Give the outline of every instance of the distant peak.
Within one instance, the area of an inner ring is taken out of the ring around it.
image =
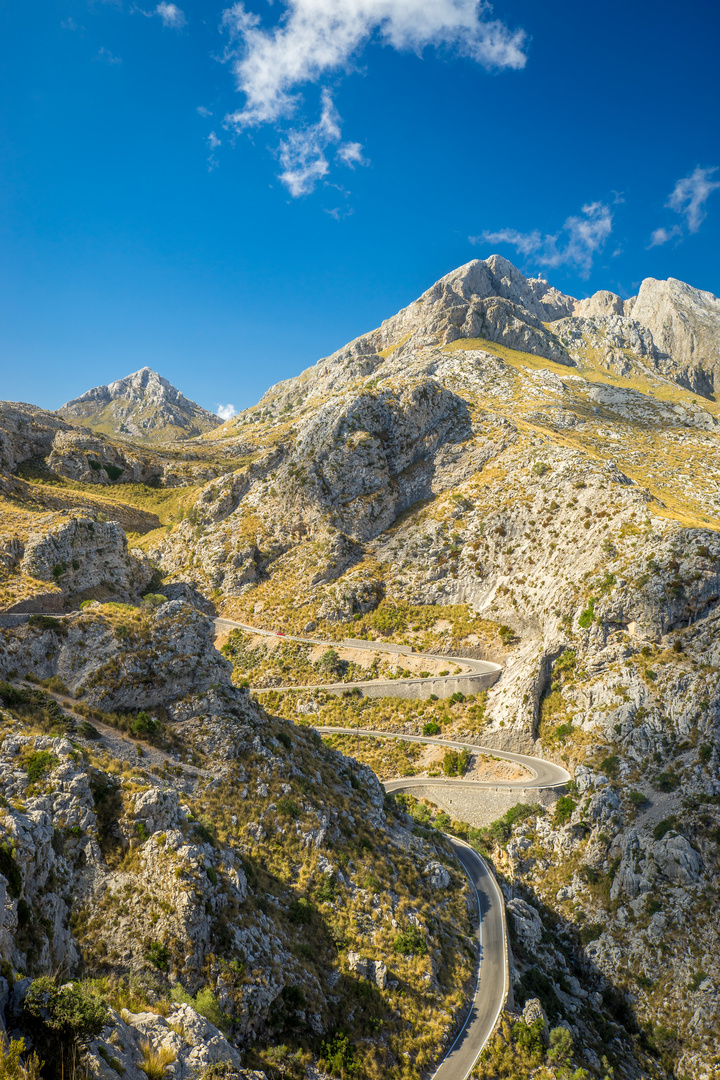
[[[140,369],[108,384],[96,387],[63,405],[58,411],[65,419],[82,421],[87,425],[125,437],[171,439],[192,437],[219,426],[220,419],[187,398],[165,378],[147,365]]]

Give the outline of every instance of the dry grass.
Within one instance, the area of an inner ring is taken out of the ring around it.
[[[150,1043],[145,1041],[140,1045],[143,1060],[138,1067],[146,1073],[147,1080],[163,1080],[167,1066],[176,1060],[176,1054],[172,1049],[165,1047],[154,1048]]]

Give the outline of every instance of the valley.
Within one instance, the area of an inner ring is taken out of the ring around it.
[[[86,394],[53,413],[15,402],[0,405],[0,886],[5,890],[0,927],[0,998],[8,1031],[29,1023],[23,1002],[33,983],[60,971],[105,1001],[107,1023],[86,1040],[85,1067],[94,1080],[148,1080],[146,1053],[166,1054],[163,1077],[466,1079],[599,1077],[707,1080],[719,1075],[720,974],[716,912],[720,896],[720,429],[715,395],[720,329],[718,300],[681,282],[646,279],[631,301],[603,292],[579,302],[495,256],[457,269],[384,324],[267,392],[257,405],[222,423],[148,369]],[[483,1005],[465,1028],[479,973]]]

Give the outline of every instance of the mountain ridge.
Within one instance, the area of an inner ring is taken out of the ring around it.
[[[147,441],[157,441],[193,438],[220,425],[222,421],[216,416],[182,395],[169,381],[146,365],[136,372],[105,385],[98,386],[67,402],[57,410],[58,415],[69,421],[83,421],[86,426],[104,434]]]
[[[170,797],[143,794],[139,760],[120,773],[126,806],[117,823],[128,846],[123,867],[164,867],[150,904],[157,936],[139,944],[121,895],[106,901],[118,925],[74,911],[68,943],[91,971],[115,980],[149,976],[145,948],[168,967],[151,972],[158,1001],[181,974],[195,1002],[211,993],[232,1018],[230,1041],[266,1079],[284,1072],[307,1080],[343,1071],[326,1056],[340,1016],[360,1080],[408,1080],[429,1074],[461,1011],[463,971],[446,967],[445,926],[432,922],[450,898],[438,891],[419,913],[402,877],[438,831],[453,831],[492,858],[504,894],[512,940],[514,998],[477,1069],[479,1080],[542,1068],[555,1080],[581,1067],[598,1080],[706,1080],[714,1075],[720,1008],[720,939],[714,910],[720,891],[720,408],[712,393],[717,316],[713,295],[649,278],[630,302],[604,290],[578,302],[496,257],[460,267],[375,329],[266,393],[257,405],[198,439],[166,449],[81,432],[56,415],[9,405],[0,407],[0,609],[10,622],[32,611],[82,614],[1,630],[0,677],[18,671],[65,684],[82,706],[101,724],[147,723],[138,712],[149,708],[186,759],[233,780],[226,788],[199,788],[193,815],[210,805],[222,830],[222,861],[202,837]],[[376,782],[342,757],[314,759],[307,725],[376,730],[533,754],[570,771],[568,791],[470,793],[437,783],[442,776],[493,769],[490,753],[461,761],[410,742],[334,734],[323,739],[388,780],[414,773],[424,786],[381,806]],[[482,695],[419,699],[407,688],[429,652],[452,674],[456,657],[491,658],[503,666],[499,680]],[[386,868],[377,874],[363,852],[356,782],[368,790],[387,823],[367,839]],[[398,960],[389,918],[420,931],[427,949],[403,967],[403,994],[393,995]],[[562,1065],[539,1048],[528,1066],[531,1025],[544,1017],[570,1043]],[[407,696],[328,695],[324,685],[394,679]],[[217,654],[203,612],[211,610],[257,631],[233,630]],[[209,958],[201,973],[187,961],[181,906]],[[158,1046],[162,1023],[128,1016],[114,1029],[135,1046],[137,1022]],[[166,875],[183,834],[192,848],[192,877]],[[270,864],[280,883],[254,898],[249,868]],[[30,876],[26,897],[34,920],[47,919],[42,880]],[[0,781],[6,800],[23,792],[9,759]],[[114,886],[114,866],[100,852],[94,875]],[[407,1005],[425,1010],[417,1026],[393,1019]],[[305,938],[323,924],[331,930],[319,953]],[[96,1080],[114,1080],[101,1053],[93,1057]],[[14,713],[12,733],[26,737],[27,715]],[[391,645],[381,668],[372,641]],[[313,847],[298,848],[299,822]],[[241,864],[249,886],[236,897]],[[289,641],[293,632],[325,644]]]

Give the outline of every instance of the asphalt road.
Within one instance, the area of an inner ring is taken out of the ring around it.
[[[476,971],[476,987],[468,1013],[458,1034],[433,1075],[433,1080],[466,1080],[494,1029],[508,994],[507,941],[504,901],[494,876],[481,856],[471,847],[455,837],[446,835],[475,892],[479,917],[477,930],[479,949]],[[347,727],[323,727],[316,728],[320,733],[338,733],[397,739],[443,746],[454,749],[467,749],[513,762],[528,770],[530,777],[516,781],[471,781],[451,778],[407,777],[384,782],[385,791],[407,790],[415,787],[450,786],[473,790],[492,789],[562,788],[570,779],[569,773],[558,765],[532,756],[514,753],[476,744],[398,733]],[[434,660],[450,661],[462,666],[467,673],[483,674],[502,671],[500,667],[489,662],[431,654],[412,654]],[[218,617],[215,621],[218,632],[237,628],[251,633],[277,637],[276,633]],[[267,688],[275,690],[304,689],[349,689],[371,685],[377,687],[379,680],[366,683],[348,683],[301,687],[296,686]],[[389,697],[399,684],[419,681],[441,683],[454,680],[456,676],[423,679],[392,680],[385,683]],[[290,640],[325,646],[340,644],[312,638],[281,635]],[[373,642],[370,647],[383,651],[383,643]],[[342,648],[353,647],[343,642]]]
[[[430,676],[425,678],[415,677],[391,680],[372,680],[326,684],[319,686],[315,684],[289,685],[259,688],[249,687],[257,692],[324,689],[330,691],[339,691],[369,688],[376,690],[381,687],[387,692],[387,696],[393,696],[393,690],[402,685],[427,684],[433,691],[440,690],[460,677],[471,678],[475,675],[499,675],[502,670],[501,666],[491,662],[469,658],[412,652],[414,659],[424,659],[444,663],[450,662],[459,666],[461,671],[451,676]],[[354,648],[389,653],[399,660],[405,654],[396,652],[391,648],[384,647],[386,643],[376,641],[353,645],[343,642],[329,642],[311,637],[288,635],[257,628],[228,619],[216,618],[214,622],[219,633],[238,629],[275,638],[279,636],[285,640],[337,648]]]
[[[493,1030],[504,1005],[508,989],[507,942],[503,899],[494,877],[481,856],[466,844],[454,837],[447,836],[456,856],[465,870],[475,892],[479,913],[477,933],[479,945],[475,991],[469,1010],[461,1028],[433,1076],[433,1080],[466,1080]]]
[[[407,777],[387,782],[385,786],[388,791],[437,785],[444,786],[458,786],[470,789],[523,788],[561,788],[570,780],[570,774],[563,768],[551,762],[531,756],[503,751],[473,743],[445,740],[431,737],[349,727],[337,727],[319,726],[315,729],[322,733],[333,733],[397,739],[413,742],[443,746],[452,749],[467,749],[476,753],[482,753],[523,766],[531,773],[530,778],[512,781],[474,781],[441,777]]]

